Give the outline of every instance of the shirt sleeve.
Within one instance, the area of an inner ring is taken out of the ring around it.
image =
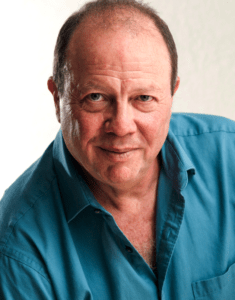
[[[15,259],[0,253],[0,300],[40,300],[51,300],[56,299],[53,291],[52,286],[47,277],[30,267],[30,266]]]

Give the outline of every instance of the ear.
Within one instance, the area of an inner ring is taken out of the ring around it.
[[[174,89],[174,96],[179,87],[180,82],[180,78],[178,75]]]
[[[56,85],[54,81],[52,76],[50,76],[47,82],[47,85],[49,90],[53,96],[55,106],[56,114],[57,119],[60,124],[60,99],[58,94],[58,90]]]

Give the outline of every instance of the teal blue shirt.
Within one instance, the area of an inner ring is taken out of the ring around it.
[[[82,177],[80,167],[67,150],[60,130],[55,139],[40,158],[7,189],[0,203],[0,300],[7,300],[126,300],[207,300],[235,300],[235,122],[220,117],[191,114],[172,114],[169,133],[160,153],[161,168],[158,189],[156,227],[156,272],[151,269],[118,227],[112,215],[97,202]]]

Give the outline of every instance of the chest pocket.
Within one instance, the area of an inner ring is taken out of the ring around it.
[[[210,279],[203,281],[194,282],[193,281],[192,286],[194,297],[194,299],[207,300],[234,300],[235,298],[235,264],[233,264],[228,270],[226,273],[220,276]]]

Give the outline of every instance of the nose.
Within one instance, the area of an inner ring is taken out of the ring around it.
[[[105,132],[108,133],[112,133],[116,135],[121,137],[130,134],[134,133],[136,130],[136,125],[134,117],[134,113],[132,105],[127,101],[123,101],[118,103],[114,103],[105,121]]]

